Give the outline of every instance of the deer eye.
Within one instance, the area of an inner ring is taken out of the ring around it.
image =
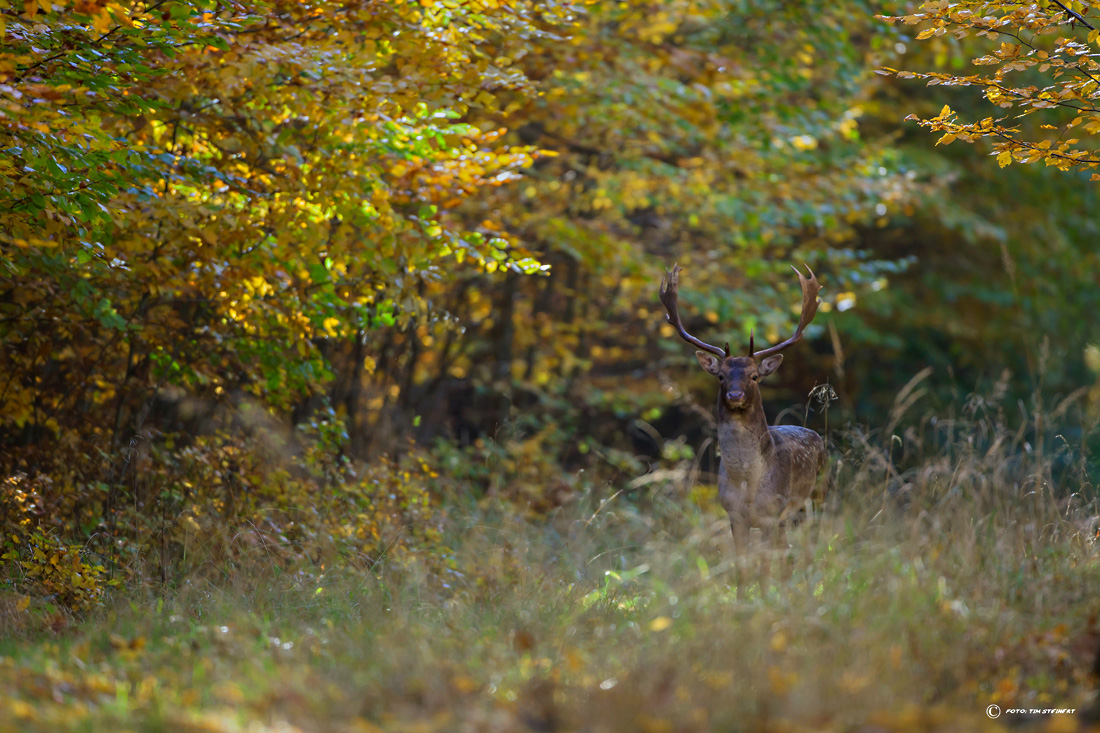
[[[757,382],[755,381],[759,381],[759,375],[757,374],[753,374],[751,377],[752,381]]]

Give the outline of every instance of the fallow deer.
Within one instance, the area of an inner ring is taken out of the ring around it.
[[[826,452],[823,438],[811,429],[795,426],[769,426],[762,405],[759,382],[778,368],[784,356],[780,352],[801,340],[804,330],[816,315],[820,285],[807,265],[808,278],[796,269],[802,290],[802,313],[794,336],[774,346],[755,352],[750,334],[748,356],[732,356],[728,342],[723,349],[703,342],[686,331],[678,313],[678,274],[683,269],[675,265],[661,282],[660,298],[668,312],[668,320],[684,340],[700,349],[695,355],[706,372],[718,378],[720,386],[717,404],[720,457],[719,480],[719,499],[729,517],[735,544],[739,550],[744,547],[750,527],[760,528],[779,540],[784,536],[783,521],[798,510],[814,492],[818,476],[826,461]]]

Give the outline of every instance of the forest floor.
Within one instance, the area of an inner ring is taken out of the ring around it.
[[[290,572],[265,558],[262,548],[216,573],[196,574],[172,590],[126,591],[90,618],[19,631],[11,599],[0,599],[5,632],[0,651],[0,730],[285,731],[613,731],[972,730],[1088,730],[1098,686],[1092,671],[1098,643],[1100,553],[1089,511],[1055,499],[1049,491],[966,482],[981,473],[946,463],[926,470],[889,495],[864,472],[842,481],[823,515],[792,530],[787,553],[758,551],[735,564],[727,524],[713,505],[713,487],[698,487],[689,494],[672,486],[615,497],[593,515],[594,498],[581,497],[545,519],[524,519],[507,507],[451,506],[445,520],[445,552],[384,559],[368,570],[325,560]],[[1077,711],[1021,718],[1010,709],[1060,709]],[[986,715],[991,704],[1003,711],[997,720]]]

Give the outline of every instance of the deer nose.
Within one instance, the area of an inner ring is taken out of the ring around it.
[[[726,393],[726,401],[732,404],[736,404],[742,402],[746,396],[743,390],[731,390]]]

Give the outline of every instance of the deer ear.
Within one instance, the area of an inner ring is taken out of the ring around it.
[[[776,354],[761,361],[758,367],[758,373],[761,378],[768,376],[776,370],[780,365],[783,359],[783,354]]]
[[[708,373],[714,376],[720,376],[721,361],[714,355],[698,349],[695,353],[701,367]]]

